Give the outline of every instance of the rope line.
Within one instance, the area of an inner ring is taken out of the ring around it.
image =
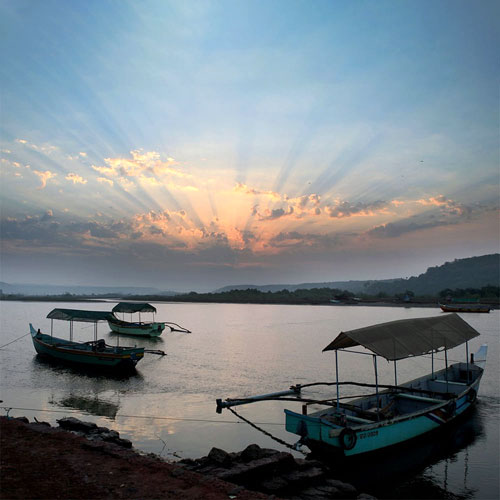
[[[308,455],[306,453],[299,449],[295,446],[275,436],[270,433],[244,417],[236,412],[233,408],[228,407],[227,409],[233,413],[233,414],[244,422],[248,424],[252,427],[261,432],[275,441],[284,446],[292,450],[297,451],[304,455]],[[260,423],[264,426],[265,424]]]
[[[30,335],[30,333],[27,333],[21,336],[22,337],[17,338],[14,340],[2,346],[0,346],[0,350],[9,345],[27,336],[28,335]]]
[[[219,420],[201,419],[177,417],[146,416],[144,415],[127,415],[121,414],[114,417],[117,418],[137,418],[144,419],[167,420],[193,422],[214,423],[237,424],[241,424],[241,422],[235,421]],[[64,410],[46,409],[28,408],[14,407],[0,406],[3,410],[13,410],[32,411],[54,413],[61,413],[88,414],[84,411],[78,410]],[[269,422],[256,422],[260,425],[268,425],[283,426],[283,423]],[[232,410],[239,418],[243,418],[238,415]],[[101,415],[101,417],[106,417],[105,415]]]

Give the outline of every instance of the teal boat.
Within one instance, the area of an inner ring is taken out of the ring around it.
[[[112,310],[111,316],[107,319],[110,329],[116,333],[136,336],[157,337],[161,335],[167,325],[171,331],[174,331],[186,333],[190,333],[190,331],[172,322],[154,322],[154,315],[157,311],[155,307],[147,303],[119,302]],[[153,313],[153,321],[149,322],[145,322],[141,321],[141,313]],[[125,321],[125,313],[134,314],[138,314],[138,321]],[[119,319],[115,313],[123,313],[123,319]]]
[[[479,336],[478,332],[455,313],[442,316],[394,321],[340,333],[323,351],[335,351],[336,381],[296,385],[285,391],[246,398],[217,400],[217,410],[256,401],[275,400],[302,402],[302,412],[285,409],[285,420],[286,430],[301,437],[299,443],[307,445],[311,450],[333,458],[364,457],[371,453],[388,450],[399,445],[403,445],[433,431],[439,431],[453,422],[470,408],[475,403],[486,359],[487,345],[483,345],[469,360],[468,341]],[[375,383],[345,382],[339,381],[338,352],[366,355],[373,357]],[[399,385],[397,375],[397,361],[407,358],[429,354],[431,359],[431,373]],[[394,385],[380,384],[378,380],[377,360],[378,356],[394,363]],[[335,388],[333,395],[320,400],[304,397],[303,392],[311,387],[327,386]],[[465,361],[448,365],[447,350],[462,344],[466,346]],[[349,386],[370,389],[372,393],[365,395],[341,395],[341,390]],[[445,352],[445,369],[434,371],[434,356],[435,352]],[[352,350],[360,345],[367,350]],[[314,404],[314,411],[308,411]]]
[[[34,347],[38,354],[66,363],[95,368],[103,368],[118,371],[124,371],[134,369],[136,365],[143,357],[145,351],[143,347],[127,347],[107,345],[104,340],[97,338],[97,323],[101,321],[107,321],[113,314],[102,311],[92,311],[69,309],[54,309],[47,316],[51,321],[51,334],[42,333],[40,329],[36,330],[30,322],[30,330]],[[73,340],[73,321],[94,323],[94,340],[86,342],[77,342]],[[68,321],[70,322],[69,340],[64,339],[53,336],[53,319]]]

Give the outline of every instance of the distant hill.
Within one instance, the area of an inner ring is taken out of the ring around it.
[[[4,282],[0,282],[0,287],[1,293],[6,295],[10,294],[29,295],[33,296],[44,295],[62,295],[67,293],[77,295],[115,295],[119,296],[132,295],[175,295],[177,292],[163,291],[163,292],[156,288],[146,287],[114,287],[104,286],[52,285],[46,284],[42,285],[36,284],[12,284]]]
[[[489,285],[500,286],[500,254],[491,254],[478,257],[456,259],[452,262],[447,262],[440,266],[428,268],[426,272],[416,277],[394,280],[390,282],[372,281],[365,284],[364,293],[371,295],[382,293],[392,295],[410,290],[417,296],[428,295],[436,295],[444,289],[452,289],[481,288]]]
[[[365,280],[352,280],[350,281],[341,281],[327,282],[311,283],[289,284],[252,285],[231,285],[220,288],[214,291],[214,293],[221,293],[233,290],[241,290],[254,289],[263,292],[275,292],[283,290],[294,291],[302,289],[325,288],[344,290],[353,293],[360,293],[364,291],[367,285],[373,281]],[[396,281],[393,279],[389,279],[387,280],[379,280],[383,283]]]
[[[500,253],[482,256],[455,260],[439,266],[428,268],[426,272],[416,277],[395,279],[375,280],[341,281],[315,283],[287,284],[274,284],[261,286],[253,285],[239,285],[227,286],[217,289],[214,293],[236,290],[256,289],[262,292],[274,292],[284,290],[295,291],[299,289],[330,288],[344,290],[353,293],[375,296],[379,294],[386,294],[390,296],[411,291],[418,296],[436,296],[441,291],[448,288],[452,289],[479,288],[489,285],[500,286]]]

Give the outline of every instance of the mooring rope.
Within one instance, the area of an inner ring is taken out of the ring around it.
[[[233,413],[237,417],[257,430],[261,432],[275,441],[284,446],[294,451],[298,451],[304,455],[308,454],[297,448],[296,446],[286,442],[283,440],[273,435],[267,431],[263,429],[244,417],[236,412],[233,408],[229,407],[227,409]]]
[[[118,414],[113,419],[117,419],[121,418],[126,419],[130,418],[139,419],[148,419],[174,421],[211,423],[216,424],[232,424],[241,425],[241,422],[237,421],[219,420],[195,418],[191,418],[168,416],[140,415]],[[11,410],[41,412],[52,413],[61,413],[83,415],[93,415],[84,410],[69,409],[46,409],[38,408],[16,407],[0,406],[0,409]],[[273,422],[257,422],[261,425],[266,425],[283,426],[283,423]],[[97,417],[110,418],[105,415],[97,415]]]
[[[21,336],[22,337],[17,338],[14,340],[2,346],[0,346],[0,350],[9,345],[27,336],[28,335],[30,335],[30,333],[27,333]]]

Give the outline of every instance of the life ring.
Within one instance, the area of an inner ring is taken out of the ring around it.
[[[357,440],[357,437],[355,431],[354,432],[351,428],[345,427],[341,432],[339,436],[340,443],[342,448],[345,450],[349,450],[353,449],[356,444]]]
[[[477,397],[477,393],[475,389],[471,388],[467,394],[467,401],[472,404],[476,399]]]
[[[455,413],[456,409],[456,402],[454,401],[450,401],[445,407],[444,409],[448,415],[452,416]]]

